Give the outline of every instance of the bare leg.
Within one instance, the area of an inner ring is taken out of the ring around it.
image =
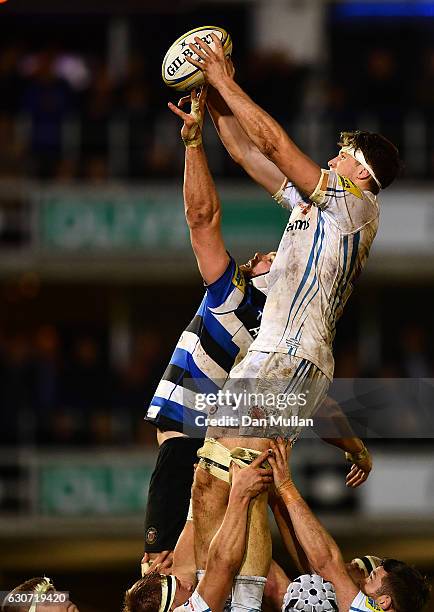
[[[227,505],[230,489],[228,484],[205,471],[201,467],[197,467],[195,475],[192,495],[193,505],[193,515],[195,534],[195,551],[196,565],[197,569],[205,569],[209,546],[214,536],[218,530],[223,520]]]
[[[254,499],[250,506],[247,533],[246,552],[238,574],[248,576],[267,576],[271,562],[272,552],[271,537],[268,518],[268,494],[264,493]],[[232,449],[236,447],[246,447],[255,450],[263,451],[269,447],[269,443],[267,439],[263,438],[250,438],[243,437],[239,438],[222,438],[218,441],[228,448]]]

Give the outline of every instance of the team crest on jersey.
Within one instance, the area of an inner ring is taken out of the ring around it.
[[[363,195],[361,191],[351,180],[346,177],[339,175],[338,176],[338,181],[340,185],[344,188],[344,190],[352,194],[361,199],[363,199]]]
[[[238,265],[236,265],[233,278],[232,277],[232,282],[243,294],[245,291],[246,282],[243,274],[239,268]]]
[[[157,539],[158,535],[157,529],[154,527],[149,527],[146,533],[146,540],[147,544],[151,545],[155,543]]]
[[[370,597],[366,597],[366,601],[365,602],[366,608],[373,611],[374,612],[383,612],[383,610],[376,604],[374,599]]]

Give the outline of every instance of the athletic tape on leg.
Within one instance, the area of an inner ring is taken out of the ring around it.
[[[228,449],[213,438],[208,438],[204,440],[204,445],[198,450],[197,454],[200,459],[198,466],[215,477],[227,483],[230,483],[229,474],[229,468],[231,460],[230,451]]]
[[[262,451],[241,447],[237,447],[230,451],[216,440],[212,438],[207,438],[204,443],[203,447],[199,449],[197,454],[200,459],[199,466],[200,467],[214,476],[227,483],[230,483],[230,464],[233,460],[239,467],[244,468],[251,464],[261,453]],[[262,467],[270,468],[268,461],[264,461]]]

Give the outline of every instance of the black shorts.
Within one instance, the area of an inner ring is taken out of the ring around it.
[[[155,468],[151,477],[148,496],[145,520],[145,552],[154,553],[174,549],[187,517],[194,470],[194,464],[198,462],[197,451],[203,444],[203,439],[180,437],[176,437],[165,440],[160,447]]]

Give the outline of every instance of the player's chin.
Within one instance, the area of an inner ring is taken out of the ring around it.
[[[253,271],[252,269],[252,265],[251,261],[250,261],[245,264],[241,264],[239,267],[242,272],[247,275],[251,276]]]

